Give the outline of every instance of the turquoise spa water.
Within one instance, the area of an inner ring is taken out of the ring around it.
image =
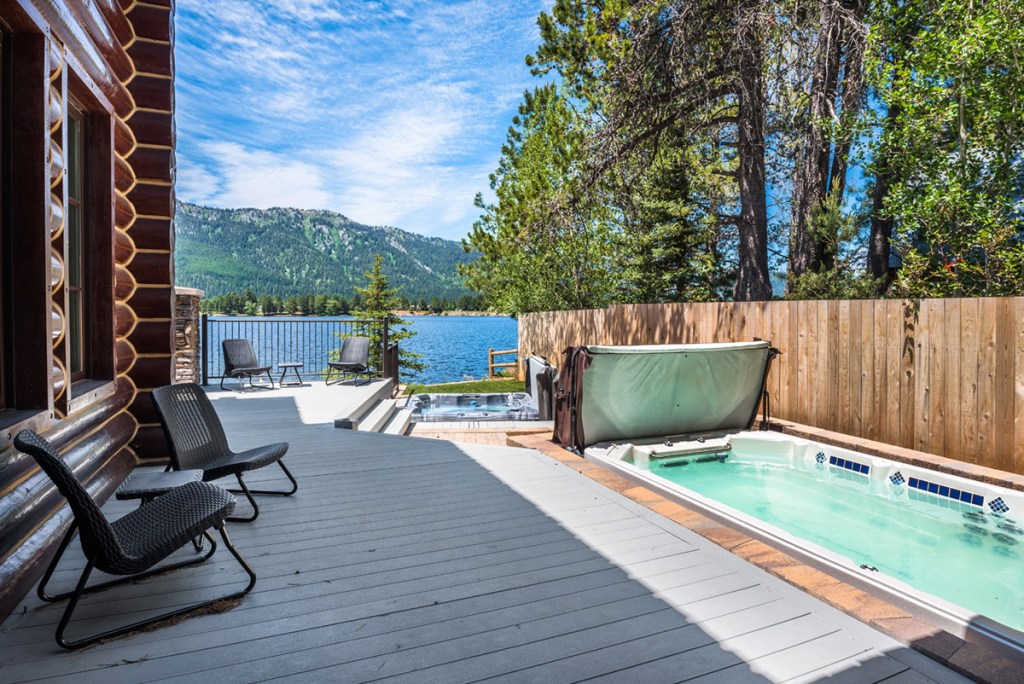
[[[772,464],[771,458],[733,452],[725,462],[694,463],[675,467],[652,463],[652,473],[850,559],[858,565],[869,565],[918,589],[1019,630],[1024,629],[1024,524],[983,511],[980,507],[950,501],[918,491],[905,492],[900,499],[871,491],[868,477],[823,464],[792,468],[787,464]]]

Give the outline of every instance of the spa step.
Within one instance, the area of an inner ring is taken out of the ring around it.
[[[391,399],[387,399],[380,402],[362,419],[358,423],[356,429],[360,431],[369,432],[380,432],[391,418],[395,411],[395,400]]]
[[[396,411],[390,422],[383,431],[385,434],[405,435],[411,422],[412,413],[411,409],[404,408]]]
[[[389,398],[393,392],[395,386],[393,381],[389,380],[385,382],[377,382],[372,392],[368,392],[365,397],[361,398],[358,404],[347,409],[337,415],[334,420],[334,427],[344,429],[358,429],[360,422],[364,421],[381,401]]]

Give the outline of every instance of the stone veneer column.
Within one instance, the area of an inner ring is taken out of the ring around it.
[[[184,383],[201,383],[200,327],[200,300],[205,291],[189,288],[175,287],[176,304],[175,309],[175,384]]]

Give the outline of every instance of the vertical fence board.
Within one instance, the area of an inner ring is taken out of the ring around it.
[[[978,428],[979,352],[979,332],[980,328],[979,307],[979,299],[963,299],[961,303],[961,334],[960,367],[961,387],[959,421],[961,429],[961,455],[957,457],[972,463],[979,462]]]
[[[861,430],[863,434],[873,434],[877,428],[878,407],[873,382],[874,376],[873,372],[875,347],[874,334],[874,302],[869,300],[863,300],[857,302],[861,314],[860,323],[860,339],[854,342],[860,346],[860,386]]]
[[[850,333],[849,370],[849,399],[851,410],[849,422],[851,434],[862,434],[863,417],[862,396],[862,368],[863,364],[862,343],[863,307],[863,301],[851,302],[849,327]]]
[[[929,443],[930,405],[928,401],[929,385],[929,365],[928,328],[923,325],[916,325],[914,341],[915,361],[914,405],[915,409],[914,448],[923,451],[927,451]],[[926,301],[921,303],[918,312],[918,322],[925,319],[932,311],[932,306]]]
[[[873,328],[872,333],[873,362],[871,369],[871,381],[873,388],[874,405],[872,434],[878,435],[878,439],[883,439],[886,431],[889,408],[886,403],[888,378],[887,367],[887,347],[885,343],[886,317],[885,301],[872,301]]]
[[[824,400],[819,410],[819,423],[831,430],[838,430],[838,425],[836,417],[838,412],[838,372],[840,347],[838,313],[839,309],[838,302],[834,300],[819,303],[823,311],[826,329],[825,333],[826,379],[823,384]]]
[[[782,343],[781,328],[781,307],[774,307],[766,301],[762,309],[763,331],[766,339],[770,340],[778,349]],[[780,355],[775,361],[775,366],[768,378],[768,390],[771,395],[772,410],[777,412],[780,399],[782,374],[781,369],[782,359]]]
[[[902,302],[895,300],[884,300],[883,304],[885,312],[885,334],[887,389],[885,397],[886,415],[886,430],[883,441],[894,444],[900,444],[900,398],[901,376],[900,367],[902,348]]]
[[[916,440],[915,395],[916,375],[914,365],[916,357],[916,333],[918,313],[916,305],[909,301],[904,301],[902,307],[902,324],[900,370],[901,375],[900,386],[900,413],[901,417],[900,446],[914,448]]]
[[[811,302],[798,302],[798,311],[795,321],[798,332],[796,364],[797,372],[795,387],[799,388],[798,400],[799,400],[798,421],[813,424],[813,415],[811,411],[815,395],[814,360],[814,352],[816,348],[813,344],[817,323],[816,311]]]
[[[838,320],[838,338],[836,342],[839,356],[838,360],[836,393],[838,402],[836,419],[838,432],[850,433],[851,427],[850,381],[850,360],[851,350],[850,325],[851,301],[840,301],[839,305]]]
[[[961,311],[962,299],[943,300],[945,321],[944,330],[945,344],[935,350],[936,359],[941,361],[941,372],[944,378],[944,392],[942,414],[942,428],[944,432],[943,453],[956,453],[956,458],[960,458],[961,448],[961,424],[959,418],[960,398],[961,394],[960,357],[962,347],[961,332]]]
[[[994,366],[996,359],[996,307],[992,305],[992,299],[980,299],[979,304],[980,321],[978,336],[978,364],[977,368],[978,382],[978,423],[977,442],[979,455],[984,454],[994,457],[996,428],[994,424],[995,410],[995,370]],[[985,462],[983,456],[980,462]]]
[[[1013,471],[1019,473],[1024,472],[1024,298],[1015,298],[1013,302],[1015,331],[1014,366],[1014,418]]]
[[[779,317],[779,330],[780,336],[778,345],[783,354],[779,358],[780,363],[777,370],[780,376],[780,386],[776,411],[780,417],[792,416],[794,421],[796,413],[795,408],[798,403],[794,390],[796,379],[795,375],[797,353],[795,341],[796,337],[794,321],[796,302],[781,302],[777,309]]]
[[[922,305],[928,309],[922,312],[922,318],[928,323],[924,327],[927,337],[923,344],[926,348],[927,359],[922,359],[922,376],[926,375],[925,392],[925,400],[927,404],[927,425],[921,426],[927,435],[928,450],[937,453],[945,453],[945,418],[944,413],[946,385],[945,381],[943,360],[946,337],[944,300],[929,300]]]
[[[1014,374],[1013,366],[1016,329],[1014,318],[1012,300],[1005,298],[994,299],[996,310],[996,351],[994,387],[994,402],[995,414],[993,422],[995,429],[994,454],[991,466],[1001,470],[1009,470],[1013,468],[1014,455],[1013,451],[1014,385]]]

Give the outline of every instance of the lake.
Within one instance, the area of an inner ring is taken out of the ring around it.
[[[406,319],[416,335],[401,342],[403,348],[423,354],[429,368],[408,378],[403,375],[403,381],[433,384],[487,377],[488,348],[499,350],[518,348],[518,321],[512,318],[501,316],[411,316]],[[302,361],[305,365],[303,372],[312,374],[326,367],[327,353],[341,344],[329,331],[339,328],[350,317],[244,317],[211,315],[209,329],[210,378],[222,374],[221,338],[243,337],[251,340],[262,363],[275,365],[283,361]],[[514,357],[506,356],[498,361],[511,361]]]

